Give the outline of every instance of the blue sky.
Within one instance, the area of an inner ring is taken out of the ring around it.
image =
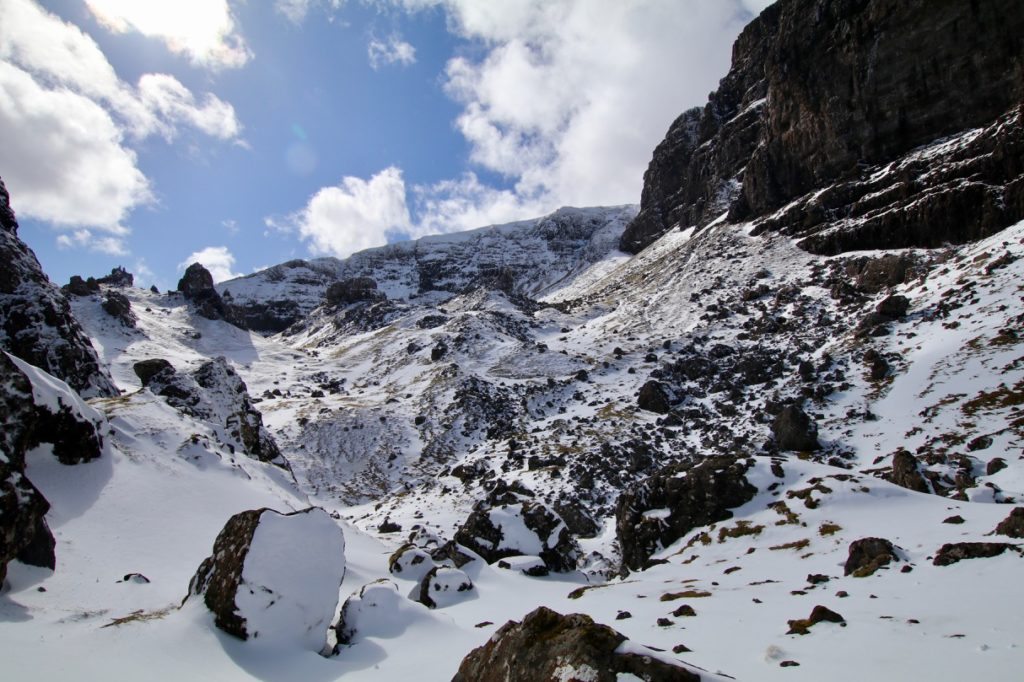
[[[52,279],[63,284],[71,274],[100,275],[121,264],[136,274],[138,284],[173,287],[186,264],[200,259],[220,280],[293,258],[340,256],[390,241],[542,215],[560,206],[636,203],[651,152],[677,114],[701,103],[727,69],[733,38],[766,0],[175,0],[0,0],[0,172],[11,193],[24,240],[34,249]]]

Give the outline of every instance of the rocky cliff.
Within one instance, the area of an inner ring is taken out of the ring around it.
[[[0,179],[0,261],[4,264],[0,271],[0,347],[63,380],[86,397],[116,395],[117,391],[107,373],[100,365],[95,350],[72,314],[67,298],[45,275],[34,253],[22,242],[17,233],[18,226],[6,188]]]
[[[800,245],[813,252],[831,254],[863,248],[929,247],[948,242],[960,243],[997,231],[1024,217],[1024,173],[1020,107],[1024,92],[1024,6],[1012,0],[779,0],[750,24],[734,44],[732,68],[704,108],[690,110],[677,119],[656,151],[646,174],[640,213],[623,234],[621,249],[637,253],[675,225],[702,227],[726,212],[732,221],[749,220],[760,223],[760,231],[779,231],[804,238]]]

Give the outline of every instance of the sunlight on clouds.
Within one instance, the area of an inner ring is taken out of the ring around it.
[[[252,56],[241,35],[237,31],[227,0],[87,0],[86,4],[97,19],[111,31],[122,33],[134,30],[146,36],[162,40],[172,52],[186,55],[193,64],[213,69],[236,68],[245,64]]]
[[[118,256],[128,255],[128,251],[122,239],[117,237],[94,235],[90,230],[80,229],[68,234],[59,235],[56,240],[57,247],[62,250],[73,248],[84,248],[109,255]]]
[[[368,57],[371,67],[376,70],[385,65],[397,64],[408,66],[416,63],[415,49],[410,43],[406,42],[397,34],[392,34],[384,42],[373,36],[368,45]]]
[[[243,275],[232,271],[235,264],[235,257],[226,246],[211,246],[191,254],[182,262],[178,264],[178,270],[183,271],[190,265],[194,263],[200,263],[209,271],[215,283],[233,279]]]

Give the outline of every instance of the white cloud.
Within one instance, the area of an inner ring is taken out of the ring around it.
[[[242,67],[252,55],[238,30],[227,0],[94,0],[86,0],[87,6],[100,23],[113,32],[124,33],[134,30],[145,36],[162,40],[172,52],[186,56],[192,64],[214,70]]]
[[[389,166],[367,180],[355,177],[346,177],[336,186],[322,188],[310,198],[305,208],[281,221],[268,218],[267,225],[272,228],[296,231],[314,255],[329,255],[345,257],[357,251],[386,244],[389,234],[408,234],[412,227],[406,200],[406,186],[400,170]]]
[[[59,235],[56,240],[57,247],[62,250],[73,248],[86,248],[90,250],[110,255],[118,256],[127,255],[128,251],[123,239],[117,236],[99,236],[86,229],[81,229],[68,233]]]
[[[4,132],[4,142],[0,147],[0,162],[7,185],[18,198],[19,213],[65,228],[85,228],[92,241],[82,240],[82,231],[61,241],[62,247],[85,247],[116,252],[124,249],[123,239],[109,240],[127,235],[125,222],[132,210],[153,200],[148,180],[141,171],[132,144],[156,133],[170,142],[185,127],[218,139],[238,141],[242,129],[231,106],[210,93],[199,99],[171,75],[145,73],[134,87],[120,79],[96,43],[77,27],[44,10],[33,0],[0,0],[0,127]],[[108,233],[99,237],[92,230]]]
[[[384,41],[372,36],[368,44],[368,57],[371,67],[376,70],[385,65],[399,64],[403,66],[409,66],[416,62],[415,47],[405,41],[397,34],[392,34]]]
[[[418,185],[413,187],[414,204],[418,218],[415,224],[407,233],[410,237],[415,238],[431,234],[457,232],[488,225],[505,223],[542,214],[549,209],[543,205],[524,199],[512,191],[495,189],[481,183],[475,174],[467,172],[462,177],[429,185]]]
[[[179,271],[183,270],[193,263],[200,263],[208,270],[216,283],[236,278],[242,275],[233,271],[235,258],[226,246],[211,246],[190,254],[178,267]]]
[[[345,0],[275,0],[274,6],[276,11],[283,15],[287,19],[297,25],[302,24],[310,11],[315,6],[323,6],[335,10],[340,8]]]

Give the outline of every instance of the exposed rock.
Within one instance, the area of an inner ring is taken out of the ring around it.
[[[320,652],[326,644],[326,636],[337,605],[338,591],[345,572],[345,542],[340,528],[323,509],[313,508],[287,514],[265,509],[245,511],[231,517],[216,539],[211,556],[203,561],[190,583],[187,599],[200,596],[215,618],[216,626],[227,633],[244,640],[252,638],[270,644],[297,644],[305,649]]]
[[[346,305],[366,301],[376,301],[386,298],[383,292],[378,291],[377,281],[369,277],[355,277],[330,284],[325,293],[325,302],[331,306]]]
[[[986,475],[991,476],[1007,468],[1009,466],[1004,458],[996,457],[986,462]],[[969,443],[968,450],[971,450]]]
[[[913,260],[909,256],[902,254],[888,254],[875,258],[864,258],[856,269],[856,285],[862,290],[868,293],[876,293],[903,283],[907,280],[907,276],[913,265]]]
[[[422,581],[423,577],[436,566],[432,558],[427,552],[411,543],[406,543],[392,554],[388,562],[389,572],[394,576],[409,580]]]
[[[397,585],[389,580],[379,580],[363,586],[358,592],[351,595],[342,606],[337,622],[333,625],[338,645],[333,649],[336,655],[343,646],[353,644],[362,639],[372,637],[395,637],[412,622],[422,617],[423,607],[399,593]]]
[[[71,275],[69,283],[61,288],[65,293],[77,296],[89,296],[99,291],[99,286],[97,281],[90,277],[88,281],[84,280],[78,275]]]
[[[17,236],[17,225],[6,188],[0,178],[0,263],[4,263],[0,270],[0,348],[62,380],[85,397],[118,395],[118,391],[100,362],[92,345],[72,313],[65,294],[50,282],[32,251]]]
[[[654,380],[649,380],[641,387],[638,397],[638,405],[640,409],[659,414],[666,414],[671,408],[669,398],[665,385],[658,381]]]
[[[905,316],[909,308],[909,301],[906,296],[898,295],[890,295],[881,301],[876,305],[875,310],[880,315],[893,319],[899,319]]]
[[[54,568],[55,560],[52,553],[54,541],[45,520],[45,514],[51,509],[48,501],[24,475],[22,471],[8,462],[0,461],[0,586],[6,576],[8,563],[17,558],[26,563]],[[49,557],[41,556],[38,547],[48,545],[51,549]]]
[[[844,566],[844,575],[852,575],[856,577],[866,577],[871,575],[881,567],[898,560],[893,544],[888,540],[881,538],[870,537],[857,540],[851,543],[847,560]]]
[[[163,372],[169,371],[168,376],[173,375],[174,371],[173,367],[170,362],[164,359],[156,358],[139,361],[133,364],[133,369],[135,373],[139,378],[143,386],[149,385],[154,377]]]
[[[619,247],[634,254],[675,225],[702,227],[723,213],[736,220],[766,215],[786,205],[762,223],[759,230],[778,230],[805,237],[800,246],[821,254],[871,248],[930,247],[989,234],[1024,217],[1024,203],[1020,196],[1024,135],[1019,120],[1006,125],[1024,95],[1024,8],[1013,0],[965,3],[959,0],[863,0],[823,3],[818,0],[789,0],[771,5],[741,33],[733,47],[732,67],[704,108],[687,111],[672,124],[645,174],[640,213],[624,233]],[[986,126],[983,133],[931,155],[912,156],[914,148],[955,133]],[[906,155],[906,164],[887,167],[885,163]],[[811,192],[832,185],[828,192]]]
[[[786,634],[793,634],[804,635],[809,634],[809,628],[814,625],[820,622],[845,623],[845,619],[839,614],[821,605],[816,605],[807,619],[788,620],[789,630]]]
[[[753,462],[724,455],[667,467],[656,474],[629,487],[619,496],[616,508],[616,532],[622,555],[623,567],[630,570],[643,570],[654,553],[678,540],[697,527],[731,518],[731,509],[741,505],[753,498],[757,490],[744,476]]]
[[[212,276],[208,270],[200,263],[192,263],[185,271],[178,283],[177,287],[184,297],[191,302],[200,316],[213,320],[223,320],[244,329],[244,323],[234,315],[233,311],[227,306],[215,288]]]
[[[578,614],[563,616],[543,606],[525,616],[521,622],[510,621],[496,631],[487,643],[469,653],[451,682],[533,682],[537,680],[587,680],[591,682],[614,682],[628,675],[651,682],[698,681],[700,677],[678,663],[658,658],[655,653],[633,653],[644,650],[639,646],[621,647],[626,638],[608,626],[595,623],[589,616]]]
[[[1018,545],[1006,543],[978,542],[963,542],[959,543],[948,543],[943,545],[936,554],[933,560],[933,566],[947,566],[966,559],[989,558],[1001,555],[1008,550],[1016,550],[1019,554],[1021,550]]]
[[[896,485],[918,492],[927,493],[931,492],[931,488],[920,470],[920,464],[917,458],[905,450],[900,449],[894,454],[890,479]]]
[[[427,572],[421,580],[416,600],[429,608],[442,608],[458,602],[469,592],[474,589],[472,582],[465,572],[457,568],[435,566]]]
[[[134,277],[132,273],[128,272],[125,268],[119,266],[112,269],[110,274],[99,278],[95,281],[99,284],[121,288],[134,286]]]
[[[454,541],[477,553],[489,564],[507,557],[521,555],[539,555],[550,570],[560,572],[574,570],[580,553],[577,543],[560,517],[544,505],[529,501],[520,503],[481,508],[473,511],[454,536]]]
[[[1006,518],[997,525],[994,531],[995,534],[1002,535],[1014,538],[1024,538],[1024,507],[1015,507]]]
[[[778,447],[783,450],[810,451],[818,450],[820,446],[817,437],[817,428],[812,422],[809,416],[797,405],[790,405],[783,408],[775,418],[772,424],[772,433]]]
[[[131,310],[131,304],[128,298],[119,292],[115,291],[108,291],[102,305],[103,310],[116,319],[125,327],[134,328],[136,324],[136,319],[134,314]]]

